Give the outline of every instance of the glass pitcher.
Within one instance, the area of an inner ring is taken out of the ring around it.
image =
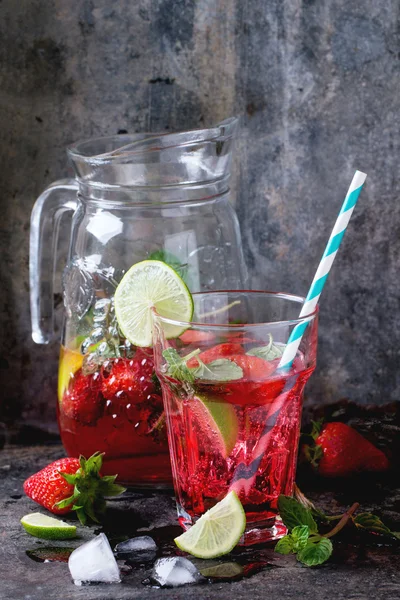
[[[76,179],[58,181],[49,186],[37,200],[31,215],[30,261],[31,310],[33,338],[36,343],[48,343],[54,336],[53,297],[54,268],[60,219],[67,210],[73,212],[69,254],[63,276],[64,320],[59,369],[58,396],[58,420],[62,441],[69,456],[90,455],[96,451],[104,452],[104,474],[118,473],[119,481],[136,486],[171,486],[171,475],[162,399],[158,381],[154,374],[151,349],[136,349],[122,336],[115,318],[113,300],[115,290],[124,273],[136,262],[146,259],[161,259],[177,270],[192,292],[220,289],[240,289],[245,285],[246,276],[237,217],[229,201],[228,183],[233,140],[238,120],[232,118],[210,129],[167,134],[120,135],[78,142],[67,150],[76,172]]]

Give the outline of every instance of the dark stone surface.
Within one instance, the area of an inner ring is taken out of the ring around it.
[[[35,198],[49,182],[69,174],[64,147],[77,138],[128,131],[176,130],[212,124],[234,113],[243,117],[233,181],[253,287],[306,292],[355,167],[366,171],[369,176],[321,302],[319,366],[308,387],[309,402],[330,402],[346,395],[358,403],[383,403],[399,400],[399,308],[400,222],[398,165],[400,130],[400,103],[398,3],[372,0],[337,1],[244,0],[123,0],[111,3],[104,0],[47,0],[4,0],[0,2],[1,202],[0,270],[2,289],[0,310],[2,417],[8,424],[22,419],[34,426],[54,425],[58,343],[36,348],[31,340],[28,294],[28,248],[29,216]],[[67,239],[67,222],[62,229]]]
[[[76,587],[71,581],[67,565],[61,562],[43,563],[37,562],[28,557],[26,552],[49,547],[76,547],[99,531],[99,527],[79,528],[79,539],[62,542],[49,542],[31,537],[22,530],[19,518],[39,508],[23,495],[22,484],[27,476],[64,454],[60,446],[37,446],[33,447],[9,447],[0,453],[0,508],[1,520],[0,575],[0,600],[55,600],[63,599],[112,600],[159,598],[178,599],[195,598],[203,600],[213,599],[266,598],[289,598],[320,599],[334,596],[339,600],[374,598],[378,600],[397,600],[400,594],[400,558],[399,547],[388,544],[382,539],[354,539],[354,534],[335,543],[335,553],[326,565],[313,569],[303,567],[292,557],[282,557],[274,554],[272,548],[263,548],[256,553],[260,571],[240,581],[181,587],[173,590],[159,590],[143,586],[142,581],[150,574],[151,565],[134,567],[131,572],[124,575],[122,584]],[[172,498],[168,494],[128,493],[121,499],[110,502],[104,529],[113,546],[124,534],[128,536],[149,534],[155,538],[164,556],[177,553],[171,539],[180,531],[176,524],[176,515]],[[372,510],[384,518],[391,527],[400,527],[400,488],[370,484],[370,492],[356,498],[361,501],[361,510]],[[310,489],[306,492],[321,508],[332,513],[342,512],[355,498],[338,491]],[[397,501],[396,510],[388,514],[386,508]],[[225,559],[230,562],[238,558],[234,552]],[[359,488],[351,493],[361,493]]]

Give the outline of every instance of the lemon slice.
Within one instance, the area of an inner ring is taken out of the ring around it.
[[[168,319],[183,321],[190,321],[193,315],[193,300],[189,290],[184,282],[174,270],[163,262],[155,260],[146,260],[132,266],[123,277],[115,292],[115,310],[118,323],[123,334],[132,344],[141,347],[152,347],[152,340],[153,318],[152,309],[155,308],[158,314]],[[163,329],[167,339],[178,337],[187,328],[171,324],[163,324]]]
[[[242,505],[238,497],[233,490],[227,496],[204,514],[198,520],[190,529],[178,537],[174,540],[179,549],[189,553],[196,557],[206,559],[214,558],[229,553],[238,543],[246,527],[246,516]]]
[[[76,527],[65,522],[39,513],[31,513],[21,518],[21,523],[27,533],[38,538],[59,540],[70,539],[76,537]]]

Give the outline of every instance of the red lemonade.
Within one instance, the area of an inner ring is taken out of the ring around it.
[[[277,502],[279,494],[291,495],[293,491],[304,386],[314,368],[303,369],[301,357],[297,358],[291,370],[282,377],[273,373],[268,377],[271,364],[258,358],[236,355],[225,358],[241,365],[246,364],[248,371],[258,371],[260,377],[263,361],[265,378],[257,381],[244,377],[243,381],[220,383],[198,383],[194,395],[187,395],[183,385],[164,376],[162,382],[170,436],[170,446],[180,524],[186,528],[234,489],[245,508],[248,529],[261,525],[271,529],[271,539],[281,534],[283,527],[276,520],[278,515]]]
[[[158,383],[154,376],[152,350],[138,349],[127,356],[110,358],[88,372],[84,367],[84,356],[79,352],[62,347],[60,357],[58,419],[62,442],[69,456],[91,456],[95,451],[105,452],[102,471],[105,475],[118,473],[118,481],[136,486],[171,487],[171,472],[162,399]]]

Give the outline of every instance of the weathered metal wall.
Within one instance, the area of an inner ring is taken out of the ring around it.
[[[1,238],[1,384],[3,421],[21,419],[42,424],[54,418],[57,346],[35,346],[31,340],[28,295],[28,250],[29,216],[35,198],[46,185],[68,172],[64,146],[78,138],[127,131],[173,130],[208,125],[233,114],[242,115],[242,129],[237,148],[234,181],[245,249],[254,287],[305,293],[355,167],[370,175],[321,301],[319,367],[308,387],[308,401],[327,402],[346,395],[361,403],[399,400],[399,372],[400,322],[399,318],[400,216],[399,194],[400,86],[399,3],[395,0],[169,0],[18,0],[0,1],[0,26]]]

